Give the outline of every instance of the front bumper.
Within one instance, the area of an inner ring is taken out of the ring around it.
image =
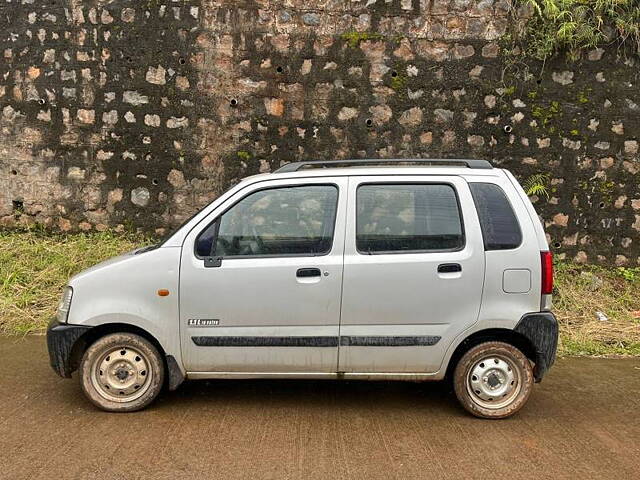
[[[77,342],[91,327],[74,325],[62,324],[54,317],[50,322],[47,329],[47,343],[51,366],[56,373],[61,376],[66,378],[70,378],[73,371],[77,368],[76,359],[73,358],[74,348]]]
[[[550,312],[537,312],[524,315],[520,320],[514,330],[521,334],[529,340],[535,349],[535,360],[534,375],[536,382],[540,382],[543,377],[555,361],[558,341],[558,323],[554,315]]]

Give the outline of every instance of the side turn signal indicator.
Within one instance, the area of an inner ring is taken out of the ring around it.
[[[159,289],[157,292],[158,295],[162,297],[167,296],[170,294],[169,290],[165,289]]]

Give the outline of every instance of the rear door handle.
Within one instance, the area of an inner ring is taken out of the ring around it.
[[[445,264],[440,264],[437,269],[438,273],[448,273],[461,272],[462,268],[460,264],[456,263],[443,263]]]
[[[321,276],[321,272],[319,268],[301,268],[297,270],[296,275],[299,278],[317,277]]]

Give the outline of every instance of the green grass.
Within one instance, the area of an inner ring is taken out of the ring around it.
[[[560,356],[640,356],[640,343],[634,342],[629,343],[622,341],[618,343],[611,344],[607,344],[597,340],[589,339],[576,340],[570,336],[563,336],[560,352]]]
[[[35,232],[0,232],[0,333],[11,334],[23,334],[44,330],[50,317],[54,315],[60,294],[69,277],[78,272],[105,259],[150,243],[147,239],[139,235],[103,233],[93,234],[51,235]]]
[[[0,334],[23,334],[43,331],[49,318],[54,315],[60,293],[70,276],[102,260],[150,243],[151,239],[139,235],[106,233],[90,234],[52,235],[36,232],[0,232]],[[640,355],[640,268],[623,268],[586,266],[565,262],[557,262],[556,267],[556,286],[554,294],[554,311],[559,321],[561,333],[559,355]],[[608,318],[607,322],[597,319],[596,312],[603,312]]]
[[[640,268],[602,267],[591,265],[579,265],[568,262],[557,262],[555,266],[554,311],[559,321],[561,334],[559,354],[564,355],[640,355]],[[607,317],[606,321],[599,320],[596,312],[601,312]]]

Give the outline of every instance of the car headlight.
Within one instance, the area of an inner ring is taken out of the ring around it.
[[[73,294],[73,290],[70,286],[66,286],[64,291],[61,297],[58,305],[57,316],[57,320],[61,323],[66,323],[68,316]]]

